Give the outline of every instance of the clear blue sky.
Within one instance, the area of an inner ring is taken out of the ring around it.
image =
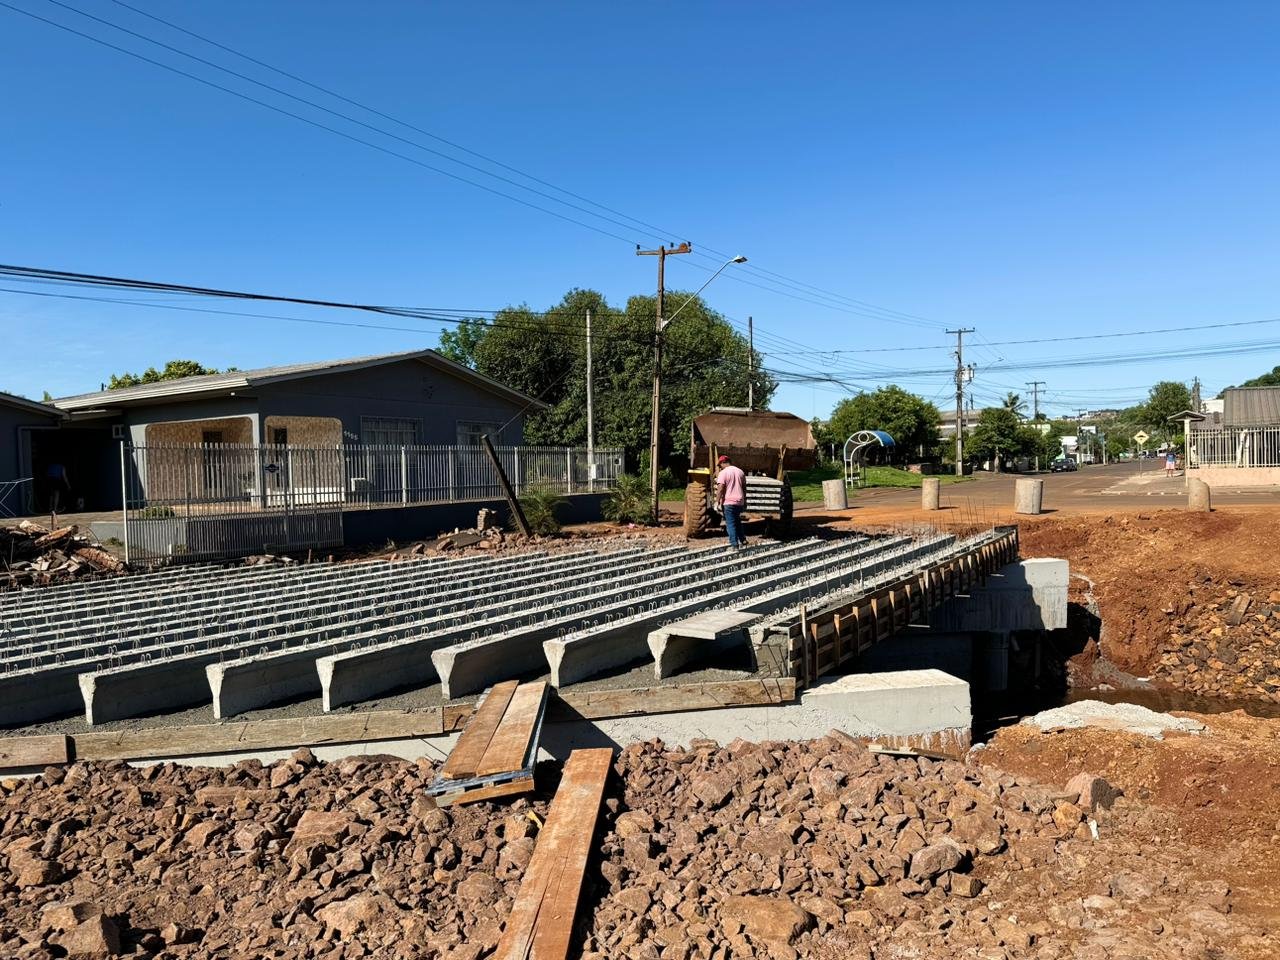
[[[945,406],[950,396],[948,327],[972,326],[978,405],[1043,379],[1050,412],[1135,402],[1154,379],[1202,379],[1210,392],[1280,364],[1280,323],[1099,341],[991,347],[986,343],[1278,318],[1279,6],[1273,3],[460,4],[129,0],[137,7],[667,231],[666,235],[587,217],[110,29],[45,0],[3,0],[19,7],[599,226],[622,239],[600,235],[299,122],[0,7],[0,73],[7,96],[0,153],[0,262],[323,298],[438,307],[495,309],[515,301],[550,307],[570,286],[595,286],[616,302],[653,288],[655,260],[633,256],[632,244],[681,239],[750,258],[749,269],[732,267],[706,291],[710,304],[740,322],[753,314],[768,364],[869,387],[885,373]],[[0,388],[36,397],[94,390],[111,373],[182,357],[239,368],[436,345],[438,326],[414,333],[309,325],[0,293]],[[66,0],[66,4],[231,67],[455,156],[458,151],[313,92],[105,0]],[[1063,359],[1186,349],[1243,341],[1271,343],[1256,354],[1047,368]],[[824,416],[845,389],[829,383],[783,386],[774,408]],[[799,299],[739,281],[776,285],[756,267],[826,291]],[[675,258],[668,285],[693,289],[708,275]],[[829,293],[927,319],[901,325]],[[906,347],[932,350],[828,355],[787,351]],[[283,315],[356,320],[360,316],[250,307]]]

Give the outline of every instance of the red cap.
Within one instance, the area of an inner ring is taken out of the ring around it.
[[[730,458],[726,455],[721,455],[718,459],[718,463],[726,463],[730,461]]]

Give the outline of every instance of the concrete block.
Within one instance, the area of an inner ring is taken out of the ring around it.
[[[1070,575],[1068,560],[1053,558],[1033,558],[1008,565],[990,577],[968,597],[958,597],[940,607],[930,619],[930,627],[946,632],[972,631],[983,632],[1009,632],[1023,630],[1052,630],[1065,628],[1067,624],[1068,590]]]
[[[730,610],[709,611],[649,633],[647,643],[654,660],[656,678],[661,679],[670,676],[691,661],[725,650],[745,646],[751,642],[746,627],[761,618],[759,613]]]
[[[801,694],[801,706],[831,717],[833,725],[854,736],[874,738],[893,745],[910,743],[919,746],[930,743],[947,752],[967,745],[971,737],[972,719],[969,683],[935,669],[843,675],[820,680]]]

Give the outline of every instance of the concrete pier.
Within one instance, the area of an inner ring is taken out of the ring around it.
[[[647,635],[647,644],[654,660],[655,678],[661,679],[672,675],[690,662],[718,652],[748,646],[751,640],[746,626],[759,619],[761,614],[739,610],[717,610],[703,613],[651,632]]]

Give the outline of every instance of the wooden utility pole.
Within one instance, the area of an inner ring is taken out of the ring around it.
[[[593,369],[591,312],[588,308],[586,312],[586,435],[588,481],[588,492],[594,492],[594,485],[596,477],[596,467],[594,455],[594,422],[593,399]]]
[[[658,257],[658,275],[654,343],[654,366],[651,415],[651,437],[649,462],[651,503],[654,523],[658,524],[659,512],[659,442],[661,383],[661,366],[665,300],[664,273],[666,256],[692,253],[692,246],[685,242],[673,247],[660,246],[657,250],[636,250],[637,255],[652,255]]]
[[[963,360],[963,334],[975,332],[973,327],[945,331],[949,335],[953,334],[957,336],[955,381],[956,391],[955,436],[955,472],[958,477],[962,477],[964,473],[963,461],[964,405],[964,384],[973,377],[970,369],[967,378]]]
[[[481,438],[482,444],[489,459],[494,468],[499,483],[510,508],[514,519],[521,533],[526,537],[532,537],[532,532],[517,496],[509,480],[498,456],[487,434],[483,434]]]
[[[1025,384],[1033,390],[1033,419],[1038,421],[1040,412],[1039,403],[1039,388],[1045,385],[1045,381],[1035,381]]]
[[[747,322],[748,326],[749,347],[748,366],[748,410],[753,412],[754,406],[754,348],[753,325],[753,319],[750,315]]]

